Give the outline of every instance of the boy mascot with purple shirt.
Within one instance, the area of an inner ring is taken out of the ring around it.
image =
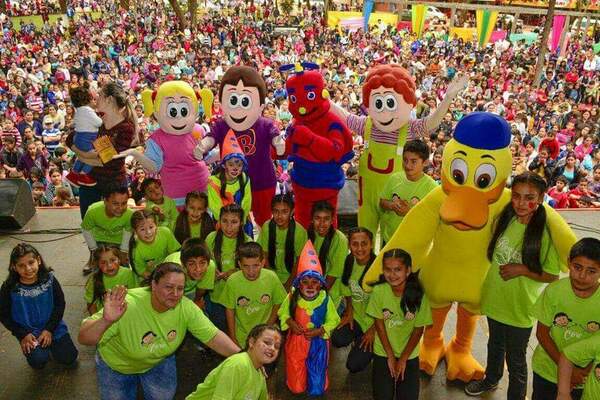
[[[196,157],[200,159],[217,144],[221,146],[229,130],[233,131],[244,154],[248,163],[248,173],[252,190],[252,212],[256,223],[261,227],[271,216],[271,200],[275,194],[276,182],[276,176],[271,155],[271,145],[275,148],[278,155],[283,155],[285,148],[285,144],[272,120],[262,117],[267,92],[266,85],[263,79],[255,69],[245,66],[232,66],[227,71],[221,81],[218,94],[224,117],[211,124],[209,133],[196,148],[195,153]]]

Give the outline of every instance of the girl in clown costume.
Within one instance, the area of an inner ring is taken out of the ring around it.
[[[305,392],[312,396],[320,396],[328,389],[328,380],[327,373],[329,354],[329,339],[332,332],[340,321],[334,303],[325,290],[326,284],[318,256],[311,242],[307,241],[299,260],[296,277],[293,282],[293,289],[281,306],[278,313],[281,323],[282,330],[289,330],[285,345],[286,367],[286,384],[292,393],[297,394]]]
[[[221,147],[221,170],[218,174],[210,176],[208,183],[208,189],[209,209],[215,220],[219,220],[221,207],[234,203],[240,205],[244,212],[244,232],[252,238],[253,228],[251,223],[248,218],[252,202],[250,182],[245,172],[247,165],[246,159],[232,130],[230,130],[226,136]]]

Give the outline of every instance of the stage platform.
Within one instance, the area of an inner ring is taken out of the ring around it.
[[[44,370],[36,371],[28,366],[16,340],[4,327],[0,327],[0,399],[21,400],[59,400],[92,400],[99,399],[96,383],[94,360],[94,348],[77,345],[80,351],[79,364],[74,370],[67,370],[51,361]],[[79,325],[86,314],[83,296],[86,279],[80,271],[89,256],[82,236],[77,234],[63,240],[47,241],[60,238],[65,235],[0,235],[0,280],[4,281],[7,274],[10,250],[22,239],[47,242],[33,244],[39,249],[45,260],[55,271],[65,293],[67,306],[64,318],[74,339],[77,337]],[[348,349],[333,349],[330,365],[330,389],[324,398],[340,400],[347,399],[371,399],[371,370],[356,374],[349,374],[344,366]],[[178,376],[178,391],[176,399],[184,399],[220,360],[215,357],[208,357],[197,350],[192,343],[186,343],[177,354]],[[461,383],[447,382],[445,378],[445,367],[442,363],[433,377],[422,377],[420,399],[452,400],[467,399]],[[75,209],[39,210],[25,230],[40,230],[76,228],[80,225],[79,211]],[[586,232],[585,227],[600,228],[600,212],[576,210],[561,213],[572,224],[578,237],[593,236],[600,238],[599,234]],[[280,359],[279,368],[270,380],[270,386],[275,394],[274,399],[301,399],[309,397],[291,395],[285,386],[283,365]],[[479,361],[485,364],[487,336],[487,327],[484,319],[480,319],[474,345],[474,354]],[[506,374],[497,390],[484,398],[498,400],[506,398],[507,381]],[[451,311],[446,337],[448,341],[454,330],[454,315]],[[536,343],[534,333],[527,352],[529,358]],[[531,387],[531,372],[528,380]]]

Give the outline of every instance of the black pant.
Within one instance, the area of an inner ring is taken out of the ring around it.
[[[331,344],[337,348],[345,347],[353,343],[346,362],[346,367],[351,373],[359,372],[367,368],[371,361],[373,356],[372,352],[361,349],[360,345],[364,334],[360,326],[356,320],[354,320],[354,328],[351,330],[348,324],[339,329],[334,330],[331,337]]]
[[[489,334],[486,372],[485,381],[491,384],[495,384],[499,382],[503,374],[505,357],[509,374],[509,384],[507,394],[507,398],[511,400],[522,400],[526,398],[527,380],[527,373],[528,375],[526,356],[527,347],[532,328],[520,328],[504,324],[488,317]]]
[[[532,400],[539,400],[556,399],[558,390],[557,384],[549,381],[543,378],[534,372],[533,375],[533,389]],[[571,396],[573,400],[580,400],[583,393],[583,389],[575,389],[571,391]],[[591,373],[594,374],[593,370]]]
[[[27,361],[32,368],[36,369],[40,369],[44,368],[51,356],[57,362],[66,365],[72,365],[76,360],[78,356],[78,351],[74,345],[70,336],[67,332],[66,334],[61,337],[57,340],[53,340],[50,346],[43,348],[38,346],[29,353],[26,356]]]
[[[373,396],[375,400],[417,400],[419,397],[420,384],[419,375],[419,358],[417,357],[407,361],[406,367],[404,375],[404,380],[395,381],[391,375],[387,363],[387,358],[376,355],[373,355],[373,365],[372,378]]]

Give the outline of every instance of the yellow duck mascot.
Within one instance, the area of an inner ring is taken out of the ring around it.
[[[490,264],[485,253],[492,236],[493,222],[510,200],[510,191],[504,187],[511,172],[512,159],[508,148],[512,132],[504,119],[494,114],[482,112],[474,112],[464,117],[456,126],[453,139],[445,146],[442,164],[441,187],[436,188],[410,211],[368,271],[363,280],[364,290],[370,290],[368,283],[378,280],[382,270],[381,257],[387,249],[402,248],[412,255],[413,263],[420,272],[420,279],[432,307],[433,325],[426,328],[420,354],[420,369],[432,376],[440,360],[445,356],[447,365],[447,379],[467,382],[484,378],[484,370],[471,354],[472,342],[478,318],[482,286]],[[568,253],[576,238],[564,220],[551,207],[546,207],[548,228],[561,259],[566,260]],[[447,314],[453,302],[458,303],[456,335],[445,349],[442,332]]]

